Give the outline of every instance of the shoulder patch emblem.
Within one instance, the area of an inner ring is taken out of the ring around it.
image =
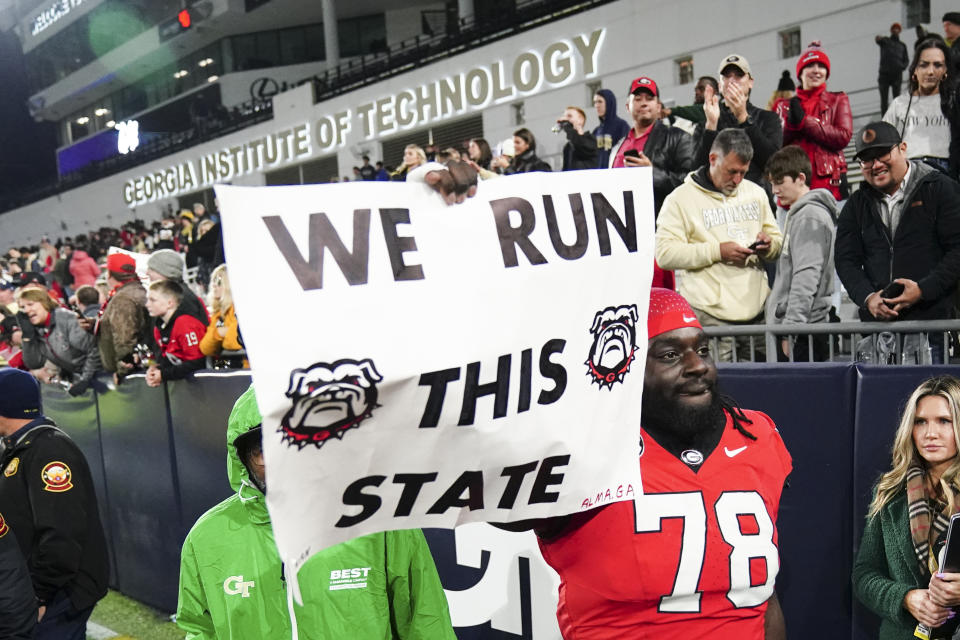
[[[55,461],[46,465],[42,471],[41,478],[45,485],[44,490],[52,492],[64,492],[72,488],[72,473],[69,467],[63,462]]]
[[[19,462],[20,462],[18,457],[14,457],[8,464],[5,469],[3,473],[4,477],[11,477],[16,474],[19,468]]]
[[[9,531],[9,527],[6,523],[1,513],[0,516],[0,538],[4,537]]]

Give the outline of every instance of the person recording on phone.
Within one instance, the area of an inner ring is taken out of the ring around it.
[[[937,560],[945,541],[950,518],[960,507],[960,459],[957,454],[960,436],[960,381],[951,375],[925,380],[910,396],[893,440],[891,468],[878,479],[866,517],[866,524],[853,568],[853,585],[856,598],[882,618],[879,640],[912,638],[920,623],[928,629],[930,638],[950,638],[960,621],[952,609],[960,604],[960,573],[944,573]]]
[[[745,178],[753,156],[753,149],[747,133],[737,128],[728,128],[717,134],[709,155],[709,164],[689,174],[683,184],[667,197],[657,221],[655,258],[660,268],[678,271],[678,290],[688,301],[703,326],[722,326],[763,323],[764,303],[770,291],[763,261],[775,259],[779,255],[783,238],[772,213],[765,189]],[[732,360],[734,340],[729,337],[719,339],[719,352],[715,357],[723,362]]]
[[[839,216],[835,253],[837,272],[850,297],[859,307],[859,316],[865,321],[927,320],[952,318],[954,295],[960,275],[960,185],[921,161],[907,159],[907,146],[894,126],[885,122],[871,122],[855,134],[856,156],[860,163],[865,184],[848,199]],[[942,341],[938,336],[929,341],[934,363],[943,362]]]
[[[631,83],[627,108],[633,120],[633,126],[627,135],[611,153],[611,168],[626,167],[652,167],[655,215],[659,212],[665,198],[684,181],[686,174],[694,168],[694,142],[692,137],[681,129],[667,126],[660,121],[659,91],[656,83],[649,77],[638,77]]]
[[[596,168],[598,151],[597,142],[592,133],[583,131],[586,123],[586,113],[578,107],[568,106],[553,129],[556,134],[562,132],[567,136],[567,141],[562,150],[563,156],[562,170],[564,171]]]

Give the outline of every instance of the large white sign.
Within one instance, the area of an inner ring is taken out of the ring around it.
[[[486,181],[464,205],[448,206],[424,184],[362,183],[284,187],[218,187],[228,267],[263,418],[269,505],[281,558],[295,571],[317,550],[365,533],[416,527],[450,528],[474,520],[499,522],[562,515],[637,496],[640,489],[637,443],[646,346],[646,317],[653,262],[653,215],[651,176],[647,168],[517,176]]]

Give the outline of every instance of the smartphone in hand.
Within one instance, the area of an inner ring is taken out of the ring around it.
[[[892,299],[898,297],[903,293],[905,288],[903,283],[891,282],[882,290],[880,296],[884,299]]]
[[[629,149],[624,152],[624,157],[627,157],[640,158],[640,153],[635,149]]]

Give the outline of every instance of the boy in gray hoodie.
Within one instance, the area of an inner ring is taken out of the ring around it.
[[[765,173],[781,206],[788,211],[785,224],[783,245],[778,262],[776,279],[765,306],[765,316],[767,324],[802,324],[828,322],[834,278],[833,248],[836,234],[837,202],[827,189],[809,189],[807,181],[811,173],[811,164],[805,151],[798,146],[790,145],[776,152],[767,163]],[[824,335],[801,335],[792,337],[781,337],[778,341],[778,361],[787,361],[792,350],[794,361],[809,361],[809,337],[813,338],[813,361],[825,361],[829,355],[828,337]]]

